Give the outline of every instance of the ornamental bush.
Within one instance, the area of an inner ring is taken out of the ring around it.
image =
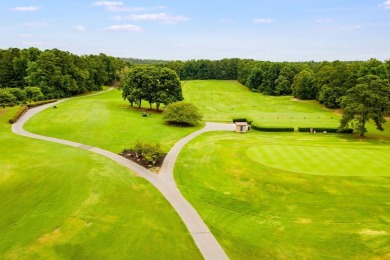
[[[166,108],[166,109],[163,113],[163,118],[167,123],[172,124],[176,124],[182,126],[193,126],[199,124],[202,120],[203,117],[199,110],[194,104],[186,102],[174,102],[176,103],[169,104]]]
[[[25,105],[22,105],[16,112],[12,118],[10,120],[9,118],[9,123],[12,124],[16,122],[28,109],[29,108]]]
[[[151,163],[152,163],[164,156],[160,144],[152,144],[144,142],[138,141],[137,141],[132,149],[133,151],[139,155],[142,155],[145,160]]]

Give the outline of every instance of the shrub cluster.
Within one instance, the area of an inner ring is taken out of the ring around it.
[[[135,152],[139,155],[142,155],[145,160],[151,163],[152,163],[164,156],[164,155],[160,146],[160,144],[152,144],[139,141],[137,141],[132,149]]]
[[[9,119],[9,123],[12,124],[16,122],[28,109],[29,108],[25,105],[22,105],[17,111],[11,119]]]
[[[267,132],[294,132],[294,127],[275,127],[265,126],[261,126],[255,123],[252,123],[252,128],[255,130]]]
[[[191,103],[185,102],[175,102],[168,105],[163,113],[163,118],[167,123],[180,125],[181,126],[191,126],[198,125],[201,121],[203,116],[199,111],[198,107]]]
[[[50,103],[56,102],[58,100],[56,99],[52,99],[48,100],[39,101],[32,103],[26,105],[28,106],[26,107],[31,108],[39,106]]]
[[[298,131],[301,132],[310,132],[315,130],[317,132],[337,133],[347,133],[351,134],[353,133],[353,129],[341,129],[337,128],[321,127],[298,127]]]
[[[233,123],[240,122],[248,122],[246,123],[250,124],[254,121],[249,118],[233,118]]]

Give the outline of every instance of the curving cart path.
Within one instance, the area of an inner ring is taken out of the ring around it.
[[[181,149],[191,140],[201,134],[206,132],[223,130],[224,131],[234,131],[234,124],[207,123],[204,128],[193,133],[182,139],[174,145],[167,155],[160,170],[160,174],[155,174],[143,167],[123,157],[109,151],[95,147],[71,141],[31,133],[23,129],[24,124],[32,117],[41,111],[65,101],[69,99],[66,99],[34,108],[28,110],[16,123],[12,125],[12,131],[17,134],[23,136],[57,143],[82,149],[102,155],[113,160],[126,167],[140,176],[146,179],[158,189],[170,203],[184,222],[200,251],[205,259],[229,259],[223,249],[208,228],[197,212],[183,196],[179,191],[173,177],[173,171],[176,160]]]

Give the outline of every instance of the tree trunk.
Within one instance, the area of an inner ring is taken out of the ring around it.
[[[138,108],[141,108],[142,104],[142,99],[139,100],[139,104]]]
[[[156,107],[157,111],[159,111],[160,103],[156,103]]]

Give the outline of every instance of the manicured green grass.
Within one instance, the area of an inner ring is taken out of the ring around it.
[[[221,122],[231,122],[233,118],[250,118],[261,125],[268,126],[274,126],[301,127],[339,127],[340,115],[331,110],[327,109],[323,107],[315,101],[301,101],[293,99],[291,96],[275,97],[271,96],[265,96],[259,93],[252,93],[244,86],[235,81],[203,80],[197,80],[183,82],[183,91],[186,101],[195,103],[204,115],[204,121]],[[385,124],[386,132],[381,132],[376,130],[374,124],[368,124],[369,135],[390,136],[390,128]]]
[[[8,120],[17,108],[0,110],[0,227],[0,259],[150,259],[163,258],[167,259],[202,258],[185,226],[169,204],[151,184],[110,160],[83,150],[17,136],[11,132]]]
[[[138,140],[153,143],[160,143],[166,152],[179,140],[194,131],[202,127],[180,127],[170,126],[165,124],[160,113],[152,112],[150,117],[142,117],[142,111],[135,108],[131,108],[128,102],[122,100],[120,91],[113,90],[97,96],[84,97],[67,101],[58,105],[56,109],[48,109],[40,113],[28,121],[25,128],[30,131],[36,133],[70,140],[94,146],[112,151],[118,153],[125,148],[130,148]],[[145,109],[148,105],[144,101]],[[145,113],[149,114],[149,110]]]
[[[368,139],[357,141],[353,135],[332,135],[301,133],[261,133],[253,131],[247,134],[216,132],[204,134],[190,142],[180,154],[175,169],[175,178],[182,193],[198,211],[222,245],[231,259],[366,259],[376,257],[387,260],[390,256],[390,181],[389,172],[386,167],[390,155],[390,142]]]
[[[310,125],[321,126],[338,126],[338,117],[329,110],[324,109],[314,101],[295,101],[289,96],[280,97],[266,96],[259,93],[252,93],[247,88],[236,81],[203,80],[196,80],[194,81],[188,81],[183,84],[183,91],[186,101],[195,103],[200,109],[204,115],[205,121],[226,122],[231,122],[232,118],[249,117],[257,122],[267,124],[265,125],[285,126],[285,125],[294,127]]]

